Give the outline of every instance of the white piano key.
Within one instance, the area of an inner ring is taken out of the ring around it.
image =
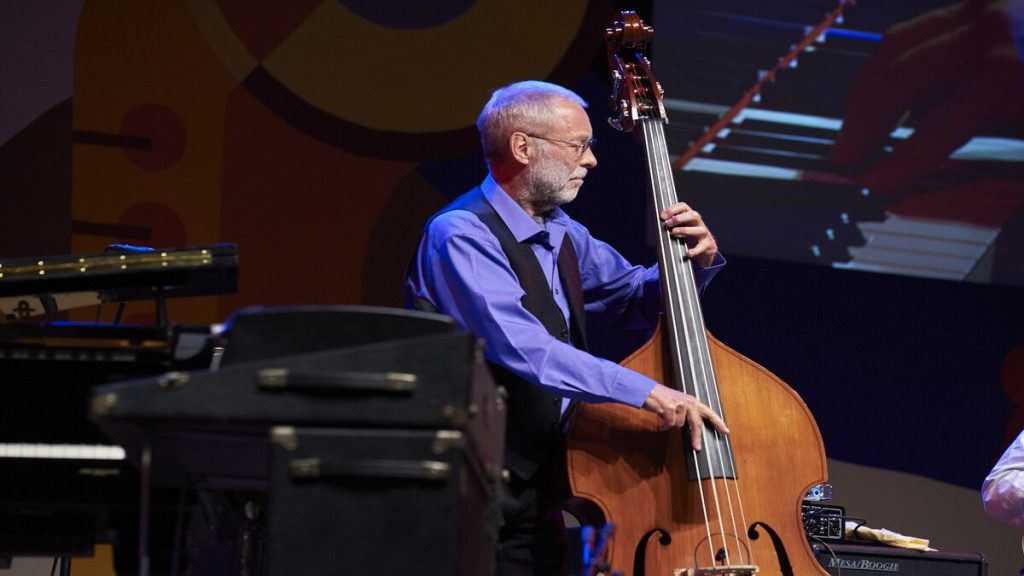
[[[799,180],[801,176],[801,171],[786,168],[740,162],[718,160],[698,157],[691,160],[683,167],[683,171],[695,171],[737,176],[764,178],[780,180]]]
[[[126,455],[124,447],[113,445],[44,444],[36,443],[0,443],[0,458],[25,458],[67,460],[125,460]]]
[[[974,266],[976,262],[976,258],[937,254],[921,254],[921,253],[871,247],[851,247],[848,251],[855,261],[866,262],[882,265],[901,267],[905,269],[932,270],[941,273],[960,274],[960,278],[966,276]]]
[[[857,223],[865,238],[878,233],[944,239],[968,243],[988,245],[994,240],[1000,230],[992,228],[951,221],[910,218],[892,215],[882,222],[873,222],[869,221]]]
[[[989,249],[987,244],[957,241],[944,238],[923,237],[889,234],[882,232],[872,234],[868,244],[872,248],[923,254],[945,255],[968,258],[979,258]]]
[[[853,261],[847,262],[839,262],[831,264],[835,268],[860,271],[876,272],[918,277],[951,280],[962,280],[964,276],[958,273],[919,268],[907,268],[903,266],[887,265],[876,263]]]
[[[1009,138],[977,136],[973,138],[951,154],[950,158],[963,161],[995,161],[1018,162],[1024,161],[1024,140]],[[842,126],[842,119],[748,107],[741,111],[733,120],[733,124],[741,124],[747,119],[774,123],[782,125],[828,130],[838,132]],[[663,103],[668,110],[721,116],[730,110],[728,106],[666,98]],[[891,138],[903,140],[913,135],[914,129],[906,127],[898,127],[890,133]]]
[[[950,158],[961,160],[978,160],[1020,162],[1024,161],[1024,140],[992,137],[974,137],[961,147],[952,153]]]
[[[883,222],[863,222],[856,224],[866,239],[864,247],[849,247],[850,261],[843,263],[834,263],[832,267],[953,280],[962,280],[968,277],[988,252],[999,233],[998,229],[956,221],[903,217],[890,214]]]

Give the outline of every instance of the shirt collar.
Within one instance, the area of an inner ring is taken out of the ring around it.
[[[562,209],[558,207],[554,208],[545,220],[546,229],[539,224],[514,200],[497,183],[489,173],[480,186],[486,198],[510,230],[518,243],[542,238],[547,241],[550,235],[551,244],[557,245],[561,243],[568,217]]]

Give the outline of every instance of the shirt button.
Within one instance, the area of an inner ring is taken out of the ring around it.
[[[554,292],[556,295],[560,294],[560,290],[556,288],[554,291]]]

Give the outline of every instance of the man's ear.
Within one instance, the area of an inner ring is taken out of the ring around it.
[[[516,162],[524,165],[529,164],[530,160],[529,150],[532,145],[530,138],[525,134],[521,132],[513,132],[509,138],[509,149],[512,157]]]

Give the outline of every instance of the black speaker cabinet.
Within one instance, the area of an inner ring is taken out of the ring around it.
[[[492,574],[496,529],[496,493],[498,478],[478,462],[464,432],[456,430],[280,428],[272,430],[271,489],[268,514],[269,576],[341,576],[362,575],[487,576]]]
[[[832,575],[855,574],[859,576],[985,576],[987,572],[987,563],[981,554],[965,553],[925,552],[880,546],[863,546],[843,544],[831,544],[827,547],[817,542],[812,548],[819,563]]]

